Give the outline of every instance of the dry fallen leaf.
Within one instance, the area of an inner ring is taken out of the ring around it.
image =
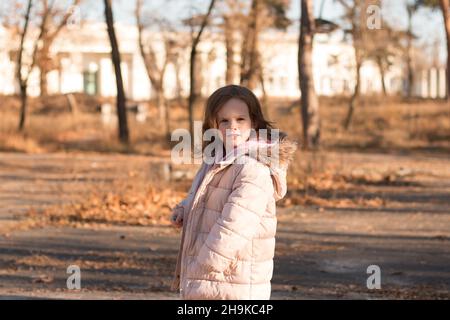
[[[33,277],[32,283],[42,283],[46,284],[51,283],[54,281],[54,278],[50,276],[46,275],[38,275]]]

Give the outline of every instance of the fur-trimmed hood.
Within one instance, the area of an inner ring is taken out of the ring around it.
[[[287,191],[286,178],[287,169],[290,162],[293,160],[294,154],[297,148],[297,142],[288,139],[287,134],[281,132],[278,139],[276,141],[264,140],[259,140],[255,138],[250,139],[230,152],[222,159],[216,159],[216,163],[220,165],[226,165],[236,161],[237,163],[241,159],[245,159],[244,155],[249,156],[268,166],[271,172],[275,192],[274,195],[276,201],[282,199],[285,195]]]

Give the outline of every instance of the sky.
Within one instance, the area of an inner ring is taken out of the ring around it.
[[[415,33],[419,38],[418,43],[425,45],[429,55],[433,54],[433,42],[438,41],[439,45],[440,61],[444,61],[446,56],[445,35],[443,24],[442,14],[439,10],[421,9],[417,13],[413,18],[413,29]],[[159,12],[169,19],[180,22],[181,18],[189,16],[190,7],[196,6],[200,12],[206,11],[209,0],[150,0],[151,6],[148,11]],[[413,0],[383,0],[382,16],[391,24],[401,29],[406,29],[407,25],[407,15],[405,7],[405,3]],[[316,17],[318,17],[322,1],[324,1],[323,14],[322,18],[334,21],[338,21],[343,12],[342,6],[335,0],[314,0],[314,12]],[[135,1],[125,0],[113,0],[114,12],[118,21],[133,24],[134,20],[133,13]],[[298,33],[298,22],[300,15],[300,0],[292,0],[290,9],[287,16],[295,22],[288,31]],[[101,3],[103,1],[95,0]]]
[[[431,56],[433,52],[433,42],[438,41],[439,45],[440,61],[444,61],[446,56],[445,35],[443,24],[442,14],[439,10],[421,9],[413,19],[413,29],[418,38],[417,42],[425,47],[429,51],[427,55]],[[174,22],[175,25],[180,25],[180,21],[193,13],[193,8],[199,12],[205,12],[210,0],[143,0],[147,4],[143,12],[156,13],[162,15],[167,19]],[[400,29],[406,29],[407,23],[407,17],[405,7],[405,3],[412,0],[383,0],[382,16],[392,25]],[[131,25],[135,23],[134,12],[136,0],[112,0],[115,21]],[[314,0],[314,8],[315,16],[318,17],[322,1],[324,1],[323,14],[322,18],[337,22],[343,11],[342,6],[335,0]],[[103,0],[83,0],[80,8],[82,16],[91,20],[104,21],[103,12]],[[290,8],[288,12],[288,17],[294,22],[288,30],[289,32],[298,33],[298,22],[300,15],[300,4],[301,0],[292,0]],[[5,1],[0,1],[0,14],[2,10],[10,0]],[[64,0],[56,0],[54,1],[65,3],[69,3],[72,1]],[[215,0],[220,4],[221,0]]]

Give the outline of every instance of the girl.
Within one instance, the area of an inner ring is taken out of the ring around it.
[[[188,196],[175,207],[172,214],[172,221],[175,226],[182,227],[182,237],[174,279],[172,286],[174,290],[180,289],[181,299],[270,299],[276,227],[275,203],[286,195],[286,170],[296,148],[296,143],[286,139],[286,134],[282,133],[277,141],[261,140],[260,129],[266,129],[268,138],[273,130],[271,123],[264,119],[258,99],[249,89],[235,85],[228,85],[217,90],[207,99],[202,132],[212,128],[219,129],[222,146],[232,146],[232,150],[222,158],[218,152],[212,164],[207,164],[204,160],[195,177]],[[208,144],[203,143],[203,152]],[[251,132],[256,132],[256,136],[251,136]]]

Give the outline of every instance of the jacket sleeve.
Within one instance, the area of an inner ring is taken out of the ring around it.
[[[196,183],[199,183],[198,179],[199,179],[202,174],[203,170],[205,170],[205,163],[202,163],[202,164],[196,173],[194,177],[193,181],[186,197],[177,204],[175,205],[174,210],[182,210],[184,216],[185,215],[186,215],[187,206],[189,205],[190,199],[194,196],[194,192],[196,188]]]
[[[174,211],[179,210],[180,210],[183,216],[187,215],[186,214],[187,207],[189,200],[189,199],[192,195],[193,190],[192,189],[192,185],[186,197],[178,203],[177,203],[173,209]]]
[[[262,216],[265,212],[270,197],[273,196],[273,185],[269,168],[258,162],[251,162],[242,165],[233,185],[231,194],[229,196],[220,216],[212,228],[204,243],[201,247],[197,259],[198,263],[205,266],[208,270],[219,272],[224,272],[236,261],[238,252],[242,249],[251,241],[258,229]]]

